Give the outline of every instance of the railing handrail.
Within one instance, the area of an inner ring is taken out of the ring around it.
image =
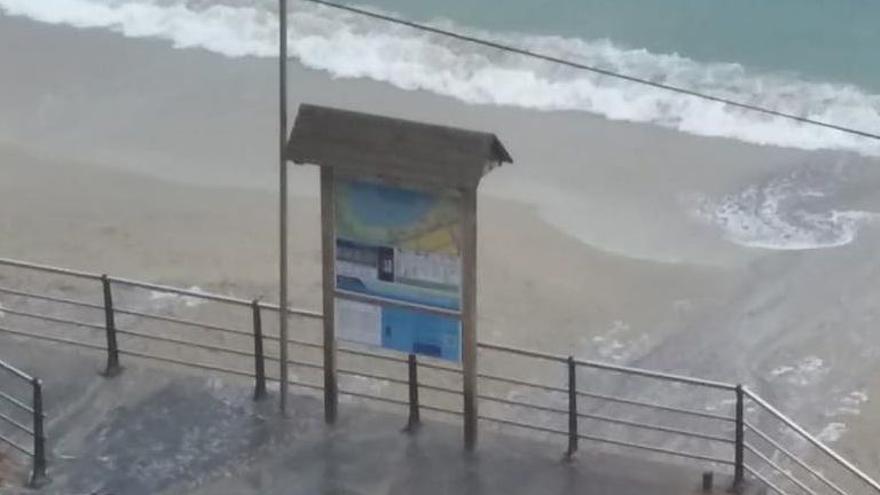
[[[743,387],[744,394],[759,405],[765,410],[796,432],[814,446],[861,479],[863,481],[879,492],[880,492],[880,484],[876,481],[812,435],[801,427],[747,387]]]
[[[29,384],[33,382],[34,378],[28,374],[23,371],[12,365],[7,363],[0,358],[0,368],[9,372],[14,375],[18,378],[28,383]]]
[[[736,385],[728,383],[697,378],[687,376],[607,363],[584,359],[575,359],[576,365],[656,379],[676,382],[729,391],[736,391]],[[495,351],[561,363],[565,363],[569,357],[551,353],[527,350],[511,346],[484,342],[479,342],[479,347]]]
[[[72,276],[74,277],[95,280],[99,280],[101,276],[100,274],[63,268],[45,264],[41,264],[16,260],[5,258],[0,258],[0,264],[5,265],[36,270],[51,273]]]
[[[206,291],[198,291],[180,288],[167,285],[140,281],[126,278],[110,276],[109,279],[113,282],[134,287],[191,297],[244,306],[250,306],[253,301],[248,299],[214,293]],[[0,258],[0,265],[4,265],[56,274],[65,275],[92,280],[100,280],[103,275],[98,273],[67,269],[50,265],[22,261],[5,258]],[[322,313],[300,308],[288,308],[288,314],[318,319],[324,318]],[[276,312],[280,310],[279,305],[260,301],[259,307]]]
[[[750,389],[723,382],[585,359],[578,359],[551,353],[486,342],[478,342],[478,348],[563,364],[569,363],[569,366],[580,366],[659,380],[734,392],[740,389],[745,396],[752,400],[851,473],[880,493],[880,484],[836,452],[827,446]],[[0,258],[0,265],[3,265],[93,280],[103,280],[123,285],[235,305],[244,307],[248,306],[277,312],[281,309],[278,304],[269,303],[199,290],[185,289],[172,286],[69,269],[48,265]],[[287,313],[292,316],[300,316],[317,319],[323,319],[321,312],[295,308],[290,308]],[[34,382],[33,377],[0,360],[0,369],[5,369],[26,382]],[[430,368],[435,366],[423,362],[422,366]],[[457,369],[441,367],[449,372]],[[350,374],[358,373],[346,370]],[[67,340],[57,339],[63,343]]]

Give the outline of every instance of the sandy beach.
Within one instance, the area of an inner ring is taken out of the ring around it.
[[[719,227],[700,220],[691,203],[703,198],[723,198],[786,177],[824,180],[834,173],[833,209],[880,211],[878,160],[848,155],[749,145],[726,139],[696,137],[640,124],[611,122],[585,114],[470,105],[420,91],[402,91],[376,82],[337,79],[293,65],[291,77],[292,111],[302,101],[496,132],[516,161],[491,174],[482,184],[479,223],[479,298],[481,339],[754,385],[819,434],[834,422],[846,425],[834,445],[874,474],[880,472],[880,446],[872,440],[880,429],[878,418],[880,337],[875,329],[880,313],[880,261],[875,257],[880,231],[868,222],[851,243],[830,249],[794,250],[759,249],[732,242]],[[44,25],[0,16],[0,256],[250,297],[277,298],[275,74],[272,60],[224,57],[201,50],[173,50],[166,42],[125,39],[113,33]],[[296,307],[318,308],[320,283],[317,180],[313,169],[295,166],[291,181],[291,300]],[[846,411],[855,391],[868,398]]]

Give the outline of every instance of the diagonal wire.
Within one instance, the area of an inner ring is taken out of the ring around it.
[[[302,0],[304,1],[416,29],[508,52],[606,76],[710,101],[719,103],[746,110],[817,126],[849,134],[880,141],[880,134],[860,130],[796,115],[762,107],[726,98],[705,94],[689,89],[653,81],[545,54],[447,30],[407,20],[352,6],[325,0]]]

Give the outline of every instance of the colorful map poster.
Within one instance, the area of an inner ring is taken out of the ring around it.
[[[437,192],[390,185],[376,181],[337,179],[335,187],[336,269],[335,325],[339,339],[459,362],[461,358],[461,223],[462,213],[461,196],[457,191]]]

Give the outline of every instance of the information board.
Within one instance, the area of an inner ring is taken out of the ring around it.
[[[459,191],[433,191],[387,184],[377,181],[336,178],[334,195],[336,244],[335,265],[336,280],[335,303],[336,334],[339,339],[459,362],[461,358],[461,251],[462,200]]]

